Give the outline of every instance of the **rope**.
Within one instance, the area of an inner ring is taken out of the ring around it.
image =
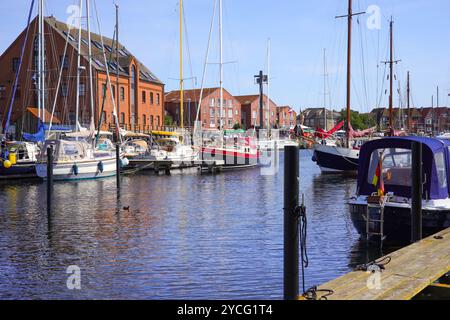
[[[302,295],[306,300],[328,300],[328,298],[326,298],[334,293],[334,291],[330,289],[317,289],[317,286],[314,286],[310,288]],[[317,298],[317,292],[322,292],[326,293],[324,294],[318,299]]]
[[[306,292],[305,285],[305,268],[307,268],[309,264],[309,259],[307,253],[307,248],[306,244],[307,236],[307,223],[306,208],[302,200],[302,204],[294,209],[294,214],[298,222],[299,241],[300,253],[301,257],[300,262],[301,262],[302,278],[302,284],[303,292]]]
[[[391,257],[389,256],[387,256],[378,261],[376,260],[372,261],[365,264],[361,264],[356,266],[354,270],[355,271],[370,271],[375,272],[370,268],[373,266],[377,266],[381,272],[381,270],[385,270],[385,265],[386,265],[391,262]]]

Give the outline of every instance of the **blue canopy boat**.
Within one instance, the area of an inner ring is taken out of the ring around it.
[[[390,242],[400,242],[411,241],[411,157],[411,148],[412,142],[419,142],[422,146],[423,181],[422,210],[422,231],[424,237],[435,233],[450,226],[450,190],[448,182],[450,181],[450,141],[423,137],[390,137],[367,142],[362,146],[358,171],[356,195],[350,199],[349,204],[352,221],[359,233],[369,239],[380,238]],[[385,188],[381,196],[378,191],[380,184],[380,180]]]

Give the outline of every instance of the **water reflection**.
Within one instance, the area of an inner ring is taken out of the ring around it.
[[[281,155],[278,175],[262,176],[258,168],[215,175],[182,174],[171,176],[157,176],[145,174],[123,177],[120,199],[116,195],[115,178],[93,181],[56,183],[51,217],[47,217],[45,202],[45,184],[36,182],[0,184],[0,273],[0,298],[125,298],[163,299],[168,298],[229,299],[234,298],[253,299],[282,298],[283,238],[283,156]],[[308,247],[311,265],[307,270],[307,286],[323,283],[350,270],[352,265],[367,262],[377,255],[365,249],[351,223],[346,202],[355,190],[355,179],[321,175],[306,150],[300,153],[301,190],[305,195],[308,218]],[[82,275],[81,290],[68,290],[66,268],[70,265],[79,265]]]

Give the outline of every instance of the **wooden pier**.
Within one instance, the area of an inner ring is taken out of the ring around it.
[[[380,272],[373,273],[369,271],[354,271],[322,285],[317,288],[317,300],[326,295],[326,300],[408,300],[413,298],[426,288],[430,286],[437,287],[442,287],[446,290],[450,290],[448,285],[435,284],[435,281],[444,276],[450,269],[450,228],[447,229],[427,238],[403,248],[377,260],[378,261],[389,261]],[[333,293],[327,294],[327,290],[332,290]],[[377,275],[381,278],[376,279]],[[299,299],[305,299],[303,296]]]

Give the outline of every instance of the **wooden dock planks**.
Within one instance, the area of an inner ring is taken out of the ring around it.
[[[403,248],[388,255],[391,259],[390,263],[385,265],[385,271],[374,273],[362,271],[353,271],[318,287],[318,290],[323,289],[331,289],[334,293],[326,297],[329,300],[408,300],[412,298],[445,274],[450,271],[450,227],[439,233]],[[375,276],[379,276],[379,286],[373,286],[369,289],[368,282],[376,285],[377,281],[373,281]],[[323,294],[319,291],[316,296],[320,298]]]

